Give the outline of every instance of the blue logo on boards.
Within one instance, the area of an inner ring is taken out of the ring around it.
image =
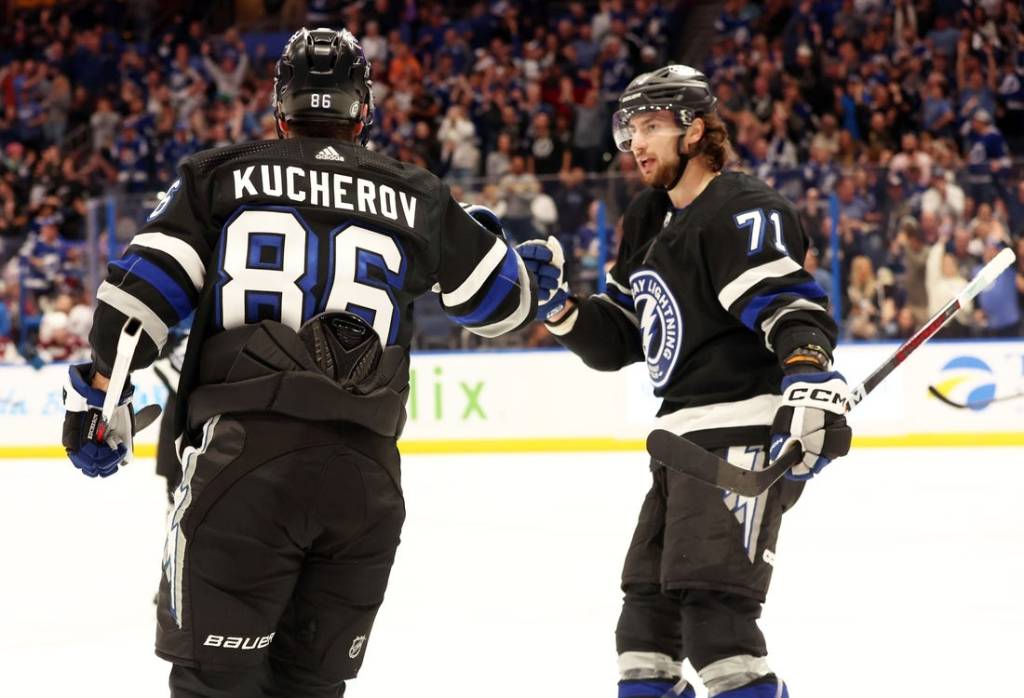
[[[681,350],[684,328],[683,319],[679,305],[668,289],[667,285],[657,272],[650,270],[642,270],[633,274],[630,279],[632,293],[641,328],[643,347],[651,379],[655,388],[664,387],[669,380]]]
[[[940,378],[934,386],[941,394],[966,404],[974,411],[984,410],[996,396],[996,385],[992,368],[980,358],[965,355],[953,358],[944,365],[941,370]]]

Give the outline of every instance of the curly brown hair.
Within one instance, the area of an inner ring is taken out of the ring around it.
[[[715,172],[721,171],[735,156],[730,140],[726,124],[717,113],[706,113],[698,116],[704,121],[704,133],[696,145],[693,155],[703,157],[708,168]]]

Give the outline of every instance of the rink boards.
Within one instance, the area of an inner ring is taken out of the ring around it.
[[[570,352],[557,351],[493,351],[421,353],[413,355],[408,423],[402,439],[403,453],[602,451],[641,449],[657,407],[644,364],[636,364],[614,374],[592,371]],[[1024,399],[990,400],[1024,392],[1024,341],[993,341],[985,342],[938,342],[922,347],[851,414],[856,447],[1024,445]],[[0,366],[0,458],[52,457],[63,455],[59,445],[61,429],[61,389],[68,369],[54,364],[37,370],[27,366]],[[836,364],[853,386],[895,350],[895,343],[845,345],[838,350]],[[149,371],[136,375],[138,404],[162,403],[167,392]],[[945,404],[927,392],[930,384],[955,401],[975,405],[974,409],[956,409]],[[151,455],[157,430],[152,427],[138,437],[140,455]]]

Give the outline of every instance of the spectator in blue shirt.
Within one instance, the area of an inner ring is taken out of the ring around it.
[[[945,91],[945,79],[940,73],[933,73],[928,79],[925,98],[922,104],[922,124],[925,130],[939,137],[951,136],[953,132],[953,125],[955,121],[955,114],[952,104]]]
[[[976,320],[984,335],[990,337],[1016,337],[1020,329],[1021,315],[1016,269],[1012,268],[1002,273],[978,298],[976,314]],[[983,257],[983,262],[987,264],[1002,248],[1004,244],[991,240],[987,245]]]
[[[46,295],[55,289],[67,257],[67,246],[59,236],[59,231],[56,221],[49,219],[42,221],[38,233],[29,237],[21,249],[20,258],[24,287],[37,295]]]
[[[977,201],[991,203],[997,196],[1001,178],[1009,170],[1011,162],[1006,141],[994,124],[992,116],[989,112],[978,109],[973,115],[970,128],[965,139],[965,146],[967,162],[967,193]]]

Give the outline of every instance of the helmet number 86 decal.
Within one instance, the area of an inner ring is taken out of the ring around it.
[[[320,108],[329,109],[331,106],[331,94],[312,93],[311,98],[311,108]]]
[[[296,330],[312,316],[325,311],[350,311],[364,318],[373,328],[385,345],[393,343],[397,335],[399,315],[393,291],[403,288],[406,266],[404,253],[398,241],[388,235],[354,224],[339,226],[328,234],[328,261],[323,279],[318,278],[319,239],[295,209],[287,207],[243,208],[225,225],[220,244],[219,275],[215,291],[215,313],[218,326],[228,329],[269,319],[280,322]]]

